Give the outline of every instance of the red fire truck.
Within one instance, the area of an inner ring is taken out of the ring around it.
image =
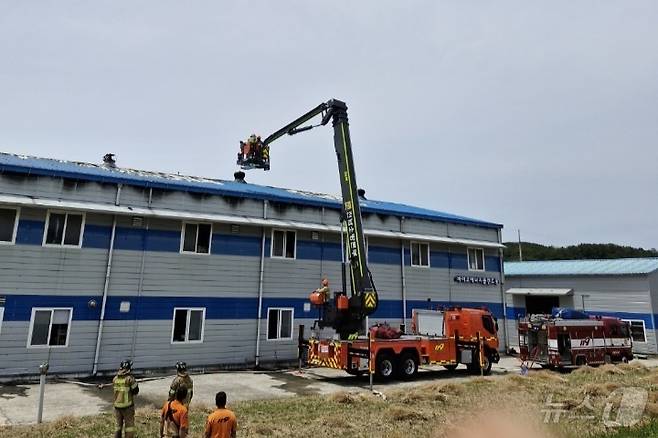
[[[629,324],[618,318],[602,316],[592,316],[578,312],[578,314],[546,315],[533,315],[518,322],[518,327],[520,354],[522,360],[532,361],[539,364],[543,367],[556,368],[589,365],[598,365],[606,363],[625,362],[633,358]]]
[[[315,366],[342,369],[351,374],[358,375],[370,372],[383,379],[388,379],[396,376],[407,380],[415,375],[420,365],[441,365],[450,370],[454,370],[460,363],[465,364],[471,372],[489,374],[492,364],[499,362],[497,327],[497,322],[491,313],[485,309],[453,307],[443,310],[413,310],[411,334],[397,334],[395,338],[386,339],[381,337],[381,327],[370,328],[370,337],[361,336],[353,340],[329,340],[312,338],[307,341],[308,353],[308,364]]]

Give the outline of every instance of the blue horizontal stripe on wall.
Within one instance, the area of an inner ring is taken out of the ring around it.
[[[256,297],[233,298],[229,297],[160,297],[110,296],[107,301],[106,320],[169,320],[173,318],[173,312],[175,307],[206,307],[206,319],[256,319],[258,302]],[[73,321],[97,321],[100,317],[101,296],[12,295],[6,296],[4,321],[30,321],[33,308],[46,307],[73,307]],[[412,309],[435,309],[439,307],[458,306],[476,308],[487,307],[496,318],[502,318],[503,310],[501,303],[491,302],[442,301],[408,300],[407,305],[407,318],[412,317]],[[263,298],[263,319],[267,318],[266,310],[270,307],[294,308],[296,318],[312,319],[317,317],[317,309],[313,308],[307,312],[303,311],[307,298]],[[402,311],[402,300],[380,300],[379,307],[371,317],[381,319],[401,319]],[[592,314],[631,320],[643,320],[647,330],[654,330],[653,318],[657,315],[641,313],[600,311],[596,310]],[[525,307],[506,307],[507,319],[514,320],[525,315]],[[125,313],[120,312],[120,304],[125,301],[130,302],[130,311]],[[96,307],[89,307],[90,300],[95,300]]]
[[[91,321],[100,319],[100,308],[101,296],[61,296],[39,295],[5,295],[6,299],[4,317],[4,321],[29,321],[31,317],[32,309],[40,307],[73,307],[73,320]],[[92,308],[88,304],[90,300],[94,300],[98,306]]]
[[[105,315],[106,320],[171,320],[175,307],[199,307],[206,308],[206,319],[257,319],[258,297],[214,297],[108,296]],[[73,307],[73,320],[94,321],[100,318],[101,296],[54,296],[32,295],[7,295],[4,319],[8,321],[29,321],[33,307]],[[267,298],[263,298],[263,320],[267,317],[266,313],[268,307],[280,307],[293,308],[296,318],[316,319],[319,311],[312,306],[309,312],[304,312],[304,304],[308,302],[306,297],[300,298]],[[502,308],[499,303],[456,302],[452,303],[432,301],[431,308],[426,301],[407,301],[407,316],[410,317],[412,309],[435,309],[440,305],[461,305],[465,307],[488,307],[499,318],[498,310]],[[402,319],[402,300],[380,300],[378,309],[371,317],[381,319]],[[130,302],[129,312],[120,312],[121,302]],[[90,307],[88,303],[93,299],[96,303],[96,307]]]
[[[84,230],[82,247],[108,249],[110,245],[111,237],[111,227],[89,224],[85,224],[85,228]]]
[[[518,307],[508,306],[506,309],[506,315],[507,319],[514,320],[521,318],[524,318],[526,315],[526,311],[525,307]]]
[[[20,218],[17,230],[16,240],[16,244],[35,245],[41,245],[43,241],[45,223],[42,221],[37,221],[21,219]]]
[[[368,262],[376,264],[385,264],[401,266],[401,253],[399,248],[392,247],[388,247],[374,246],[370,245],[368,248]]]
[[[297,240],[296,245],[296,258],[303,260],[322,260],[323,254],[323,243],[320,241],[309,241]]]
[[[485,256],[485,270],[489,272],[501,272],[500,262],[500,258],[496,256]]]
[[[180,253],[181,231],[121,227],[117,227],[114,248],[118,250],[154,251]],[[230,235],[214,233],[212,237],[211,253],[217,255],[235,255],[259,257],[261,240],[260,236]],[[341,258],[341,247],[339,243],[315,241],[297,240],[296,258],[303,260],[319,260],[340,262]],[[111,237],[111,226],[85,224],[82,248],[109,249]],[[19,220],[16,244],[42,245],[45,224],[43,221]],[[459,254],[437,251],[430,251],[430,267],[436,268],[468,270],[466,254]],[[368,262],[375,264],[400,265],[400,249],[395,247],[372,246],[368,247]],[[500,263],[498,257],[491,256],[485,258],[486,271],[500,272]],[[408,246],[405,250],[405,266],[411,266],[410,251]],[[265,251],[266,257],[270,257],[271,238],[267,237]]]
[[[247,256],[260,257],[261,251],[261,237],[255,236],[226,235],[224,234],[213,234],[212,237],[211,253],[217,255],[228,255]]]
[[[450,254],[450,264],[451,268],[459,270],[468,270],[468,260],[467,255],[465,252],[462,254]]]

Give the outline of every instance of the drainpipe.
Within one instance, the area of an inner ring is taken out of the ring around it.
[[[258,298],[257,330],[255,360],[255,367],[258,368],[260,361],[260,344],[261,332],[262,310],[264,275],[265,244],[266,242],[266,227],[262,226],[261,251],[259,273]],[[267,211],[268,203],[266,199],[263,203],[263,218],[267,220]]]
[[[407,329],[407,309],[406,286],[405,263],[405,257],[404,250],[405,246],[405,242],[402,238],[400,242],[401,256],[401,277],[402,291],[403,313],[403,323],[405,327],[405,332]],[[404,222],[405,218],[401,216],[400,221],[400,232],[404,234]]]
[[[150,217],[145,217],[145,228],[143,232],[143,245],[140,266],[137,294],[134,301],[134,311],[133,328],[131,350],[130,355],[130,359],[134,361],[135,355],[137,333],[139,322],[139,307],[141,303],[141,298],[143,291],[145,264],[145,260],[147,253],[146,247],[147,243],[150,225]]]
[[[506,353],[509,352],[509,342],[507,322],[507,308],[506,295],[504,289],[505,278],[504,274],[503,249],[499,247],[499,254],[500,276],[500,286],[501,300],[503,307],[503,331],[505,338],[505,349]],[[498,232],[498,243],[502,243],[502,237],[501,230],[499,227]]]
[[[117,221],[117,216],[114,214],[109,249],[104,282],[100,318],[98,327],[94,358],[92,370],[92,375],[96,375],[98,371],[98,365],[105,315],[106,307],[111,271],[114,245]],[[120,191],[120,187],[117,191],[117,204]]]

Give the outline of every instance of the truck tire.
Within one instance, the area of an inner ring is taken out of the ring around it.
[[[484,375],[489,375],[491,371],[492,363],[491,357],[486,353],[483,358],[482,373]],[[481,372],[479,361],[467,365],[469,371],[473,374],[480,374]],[[474,360],[478,360],[477,356],[475,356]]]
[[[398,369],[398,376],[402,379],[409,379],[413,378],[416,374],[418,370],[418,362],[415,354],[409,352],[403,353],[400,359]]]
[[[391,379],[396,373],[396,363],[393,357],[386,353],[380,353],[376,359],[376,365],[375,372],[376,376],[382,379],[387,380]]]

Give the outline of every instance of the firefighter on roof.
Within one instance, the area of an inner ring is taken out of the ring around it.
[[[317,293],[322,294],[325,303],[329,300],[330,296],[329,280],[325,277],[323,277],[321,281],[321,287],[317,289],[316,290]]]
[[[187,393],[184,402],[185,407],[188,409],[193,395],[193,382],[187,371],[187,366],[185,362],[177,362],[176,365],[177,374],[171,384],[169,392],[169,401],[173,401],[175,399],[178,388],[182,387],[186,387]]]
[[[114,409],[116,421],[115,438],[121,438],[123,430],[125,433],[125,438],[133,438],[135,430],[134,421],[135,408],[134,403],[134,396],[138,394],[139,390],[138,384],[132,374],[132,361],[128,360],[124,360],[120,365],[119,371],[113,380],[114,400]]]

